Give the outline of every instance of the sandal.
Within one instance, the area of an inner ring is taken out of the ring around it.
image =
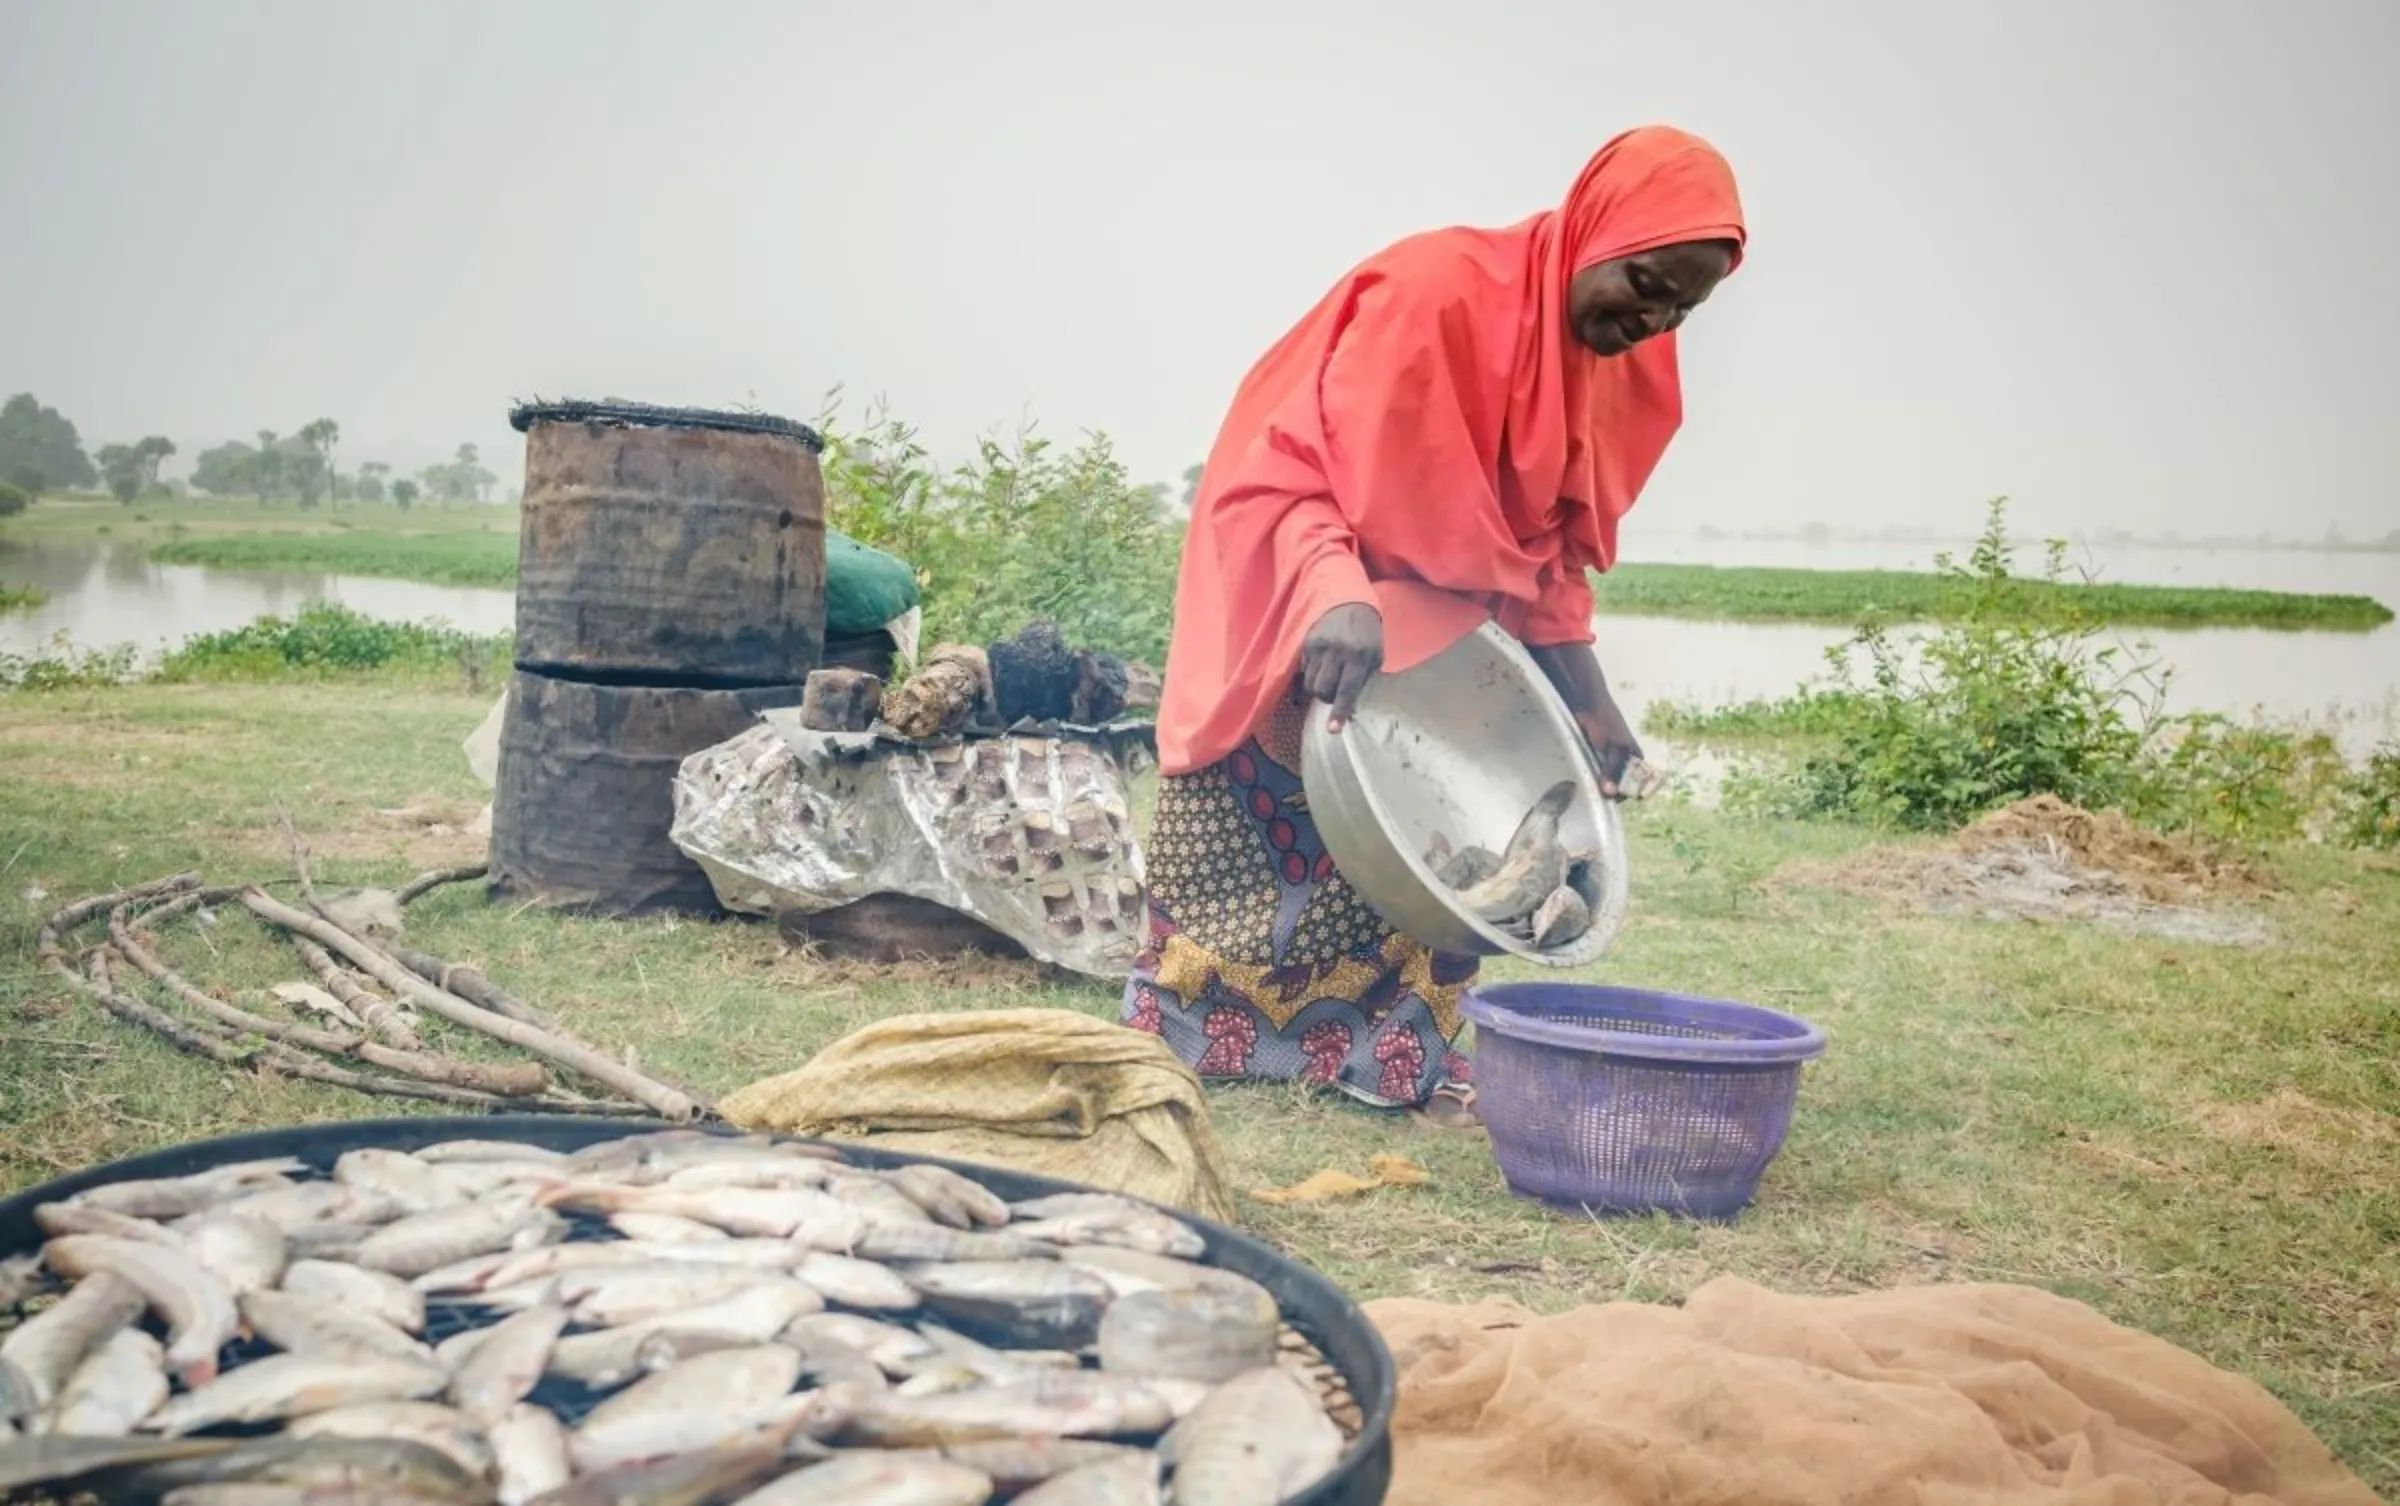
[[[1445,1084],[1436,1088],[1418,1111],[1420,1117],[1433,1126],[1445,1129],[1480,1129],[1482,1125],[1474,1088],[1465,1084]]]

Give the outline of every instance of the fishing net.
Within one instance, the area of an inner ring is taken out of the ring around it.
[[[1995,1285],[1929,1286],[1837,1297],[1786,1296],[1726,1277],[1702,1286],[1681,1309],[1618,1301],[1543,1318],[1503,1302],[1464,1308],[1404,1299],[1367,1305],[1400,1366],[1391,1506],[1527,1506],[1570,1500],[1605,1506],[1705,1506],[1709,1503],[1947,1503],[2130,1506],[2242,1502],[2246,1506],[2375,1506],[2375,1496],[2266,1391],[2159,1339],[2115,1325],[2084,1305],[2031,1288]]]
[[[719,1101],[725,1119],[746,1128],[867,1142],[876,1147],[1006,1167],[1139,1196],[1224,1222],[1234,1217],[1219,1150],[1197,1077],[1154,1036],[1067,1010],[1021,1009],[899,1016],[873,1024],[829,1046],[800,1069],[741,1088]]]

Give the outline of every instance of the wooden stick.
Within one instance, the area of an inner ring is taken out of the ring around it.
[[[265,920],[313,940],[345,958],[399,996],[455,1024],[488,1034],[549,1060],[631,1098],[661,1117],[681,1123],[713,1112],[713,1104],[653,1080],[594,1049],[481,1008],[416,976],[378,949],[334,926],[279,902],[254,888],[241,896],[245,905]]]
[[[334,1056],[355,1056],[374,1065],[424,1081],[509,1098],[537,1095],[548,1085],[547,1073],[537,1064],[486,1065],[393,1048],[359,1037],[261,1017],[205,993],[165,964],[135,939],[127,919],[136,901],[116,907],[109,916],[111,942],[126,959],[202,1015],[232,1030]],[[149,911],[143,918],[155,924],[194,906],[201,896],[188,894]]]
[[[536,1008],[506,992],[473,967],[448,963],[430,954],[395,944],[387,944],[382,949],[417,976],[478,1006],[541,1030],[557,1033],[557,1026]]]
[[[436,888],[484,877],[488,870],[488,865],[479,863],[435,870],[422,874],[396,890],[396,903],[403,907]]]
[[[290,937],[302,958],[331,994],[357,1014],[368,1030],[389,1045],[402,1050],[423,1050],[423,1041],[416,1031],[414,1018],[402,1007],[365,988],[358,979],[315,942],[295,934]]]
[[[177,1048],[225,1066],[255,1070],[263,1065],[281,1074],[377,1095],[410,1098],[483,1109],[522,1108],[524,1102],[454,1087],[354,1073],[269,1043],[245,1047],[223,1036],[194,1029],[113,985],[107,967],[108,947],[98,947],[87,956],[90,978],[76,974],[59,954],[47,959],[56,972],[98,1000],[108,1012],[120,1019],[155,1032]]]
[[[172,894],[198,886],[203,877],[197,870],[168,876],[91,897],[66,906],[55,912],[42,924],[37,933],[37,955],[46,959],[60,953],[63,938],[95,916],[131,901]]]

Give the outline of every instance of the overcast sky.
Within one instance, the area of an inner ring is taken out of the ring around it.
[[[0,0],[0,393],[32,388],[98,443],[163,431],[191,454],[215,440],[335,416],[345,457],[417,464],[467,438],[512,482],[522,449],[503,418],[513,397],[575,393],[815,414],[826,388],[881,396],[946,450],[1032,415],[1053,435],[1104,428],[1145,478],[1170,479],[1205,452],[1239,375],[1345,268],[1401,234],[1446,223],[1503,224],[1558,201],[1588,153],[1622,127],[1665,120],[1710,136],[1733,160],[1751,216],[1752,259],[1685,332],[1687,424],[1629,529],[1972,522],[1982,497],[2010,492],[2028,524],[2296,534],[2400,528],[2400,86],[2396,0],[1829,0],[1716,4],[1225,0],[1196,5],[759,0]]]

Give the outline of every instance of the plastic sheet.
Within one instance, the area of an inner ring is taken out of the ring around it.
[[[1127,774],[1152,735],[1147,723],[1098,728],[1020,727],[1003,736],[924,747],[872,733],[826,735],[802,728],[793,710],[763,714],[762,725],[685,760],[677,780],[673,841],[708,874],[721,904],[736,913],[821,913],[876,894],[903,894],[947,906],[1009,936],[1036,958],[1101,979],[1127,975],[1145,931],[1144,869],[1127,805]]]

